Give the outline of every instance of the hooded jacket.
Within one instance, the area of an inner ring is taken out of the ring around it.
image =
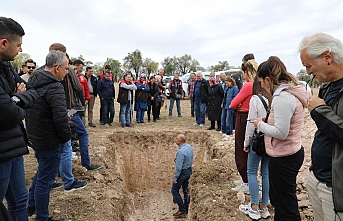
[[[70,128],[68,124],[67,109],[65,100],[66,100],[63,87],[56,77],[49,72],[44,70],[37,70],[31,75],[29,85],[35,88],[38,94],[38,99],[32,108],[28,109],[26,119],[27,128],[29,140],[32,142],[32,147],[35,149],[51,149],[57,147],[59,144],[67,142],[71,136]]]
[[[260,121],[257,128],[265,134],[265,144],[267,155],[274,157],[280,157],[293,155],[300,150],[302,145],[301,136],[304,123],[304,117],[305,113],[303,109],[307,107],[308,93],[303,85],[291,86],[291,87],[287,84],[281,84],[276,90],[273,95],[273,99],[271,105],[270,114],[267,123]]]
[[[25,108],[31,107],[36,99],[37,95],[36,91],[31,87],[27,85],[27,91],[20,94],[15,94],[14,92],[17,84],[22,82],[26,84],[24,80],[22,79],[16,74],[11,65],[10,62],[0,62],[0,126],[0,162],[20,156],[28,153],[27,144],[27,136],[22,121],[24,118],[26,113]],[[10,99],[14,95],[21,98],[26,100],[26,102],[17,104]]]

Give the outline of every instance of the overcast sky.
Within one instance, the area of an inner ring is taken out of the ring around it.
[[[343,40],[343,0],[337,0],[234,0],[93,0],[61,0],[55,1],[45,0],[0,0],[0,16],[11,17],[22,25],[26,33],[23,39],[23,52],[30,54],[32,58],[40,64],[44,64],[49,45],[56,42],[66,45],[68,54],[75,57],[82,54],[86,60],[103,63],[107,57],[113,58],[123,62],[123,58],[129,53],[137,49],[141,51],[144,58],[148,57],[159,63],[166,57],[180,56],[187,54],[198,60],[203,67],[214,65],[221,61],[227,60],[230,65],[237,66],[241,64],[241,59],[245,53],[254,53],[258,64],[264,61],[271,55],[279,56],[285,63],[289,71],[295,74],[303,68],[297,52],[298,45],[303,36],[317,32],[324,32]]]

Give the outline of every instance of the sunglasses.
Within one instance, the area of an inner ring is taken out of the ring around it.
[[[35,69],[37,67],[33,66],[27,66],[28,69]]]

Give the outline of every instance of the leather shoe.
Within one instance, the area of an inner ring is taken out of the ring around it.
[[[97,126],[93,123],[92,123],[87,124],[91,127],[95,127]]]
[[[210,127],[206,130],[211,130],[216,129],[214,127]]]

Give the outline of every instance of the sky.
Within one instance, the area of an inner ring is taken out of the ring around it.
[[[294,74],[303,68],[297,50],[298,44],[304,36],[318,32],[324,32],[342,40],[343,36],[343,0],[248,0],[244,1],[232,0],[175,0],[171,1],[157,0],[35,0],[26,1],[18,0],[0,0],[0,16],[11,17],[23,26],[26,34],[23,38],[23,52],[28,54],[39,64],[44,64],[49,46],[54,42],[63,43],[67,48],[67,53],[74,58],[83,55],[86,60],[103,63],[108,58],[113,58],[123,63],[123,59],[127,54],[139,49],[142,53],[143,58],[150,58],[154,61],[161,63],[165,57],[179,57],[186,54],[199,61],[201,66],[206,68],[221,61],[228,61],[231,66],[241,66],[241,58],[248,53],[254,53],[256,61],[260,63],[266,60],[273,55],[280,57],[290,72]]]

